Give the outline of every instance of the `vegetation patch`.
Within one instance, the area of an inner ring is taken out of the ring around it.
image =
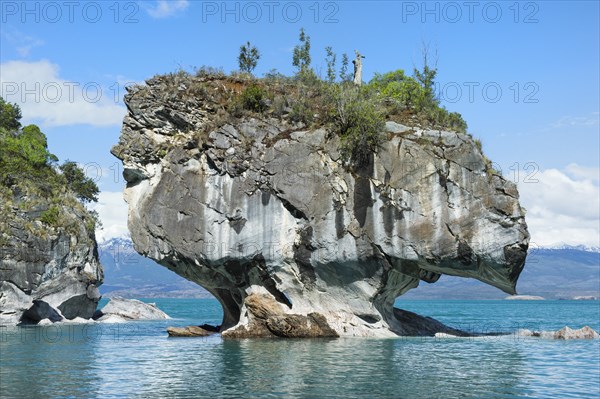
[[[165,101],[181,102],[182,96],[191,96],[192,102],[202,102],[212,115],[197,135],[199,143],[204,142],[209,132],[224,125],[246,117],[261,119],[278,118],[284,127],[289,127],[293,129],[323,127],[330,132],[329,138],[337,136],[340,142],[340,152],[347,166],[358,167],[364,164],[371,154],[376,153],[385,139],[385,120],[391,120],[408,126],[426,129],[444,130],[467,133],[467,124],[459,113],[447,110],[442,104],[436,92],[437,67],[431,64],[424,50],[422,67],[413,69],[410,75],[400,69],[384,73],[376,73],[369,82],[357,82],[349,70],[350,62],[348,55],[344,53],[339,57],[330,46],[325,48],[323,64],[326,70],[317,72],[311,67],[313,60],[311,37],[301,28],[298,43],[293,49],[291,63],[295,70],[294,76],[286,76],[274,69],[266,73],[261,79],[253,75],[261,57],[259,50],[249,41],[240,46],[238,58],[239,70],[227,75],[220,69],[205,67],[199,68],[194,75],[182,71],[157,77],[166,81]],[[142,96],[144,88],[140,88]]]
[[[49,152],[46,137],[37,125],[20,126],[21,112],[17,104],[8,103],[0,96],[0,215],[2,219],[0,232],[9,234],[8,221],[17,217],[17,214],[39,214],[38,220],[48,227],[55,228],[72,228],[65,215],[65,208],[77,210],[85,219],[87,226],[96,227],[97,215],[86,210],[84,204],[97,201],[99,190],[95,182],[86,176],[81,168],[74,162],[69,161],[59,164],[56,156]],[[31,226],[30,232],[37,234],[45,233],[35,228],[35,224],[30,221],[24,226]],[[48,208],[40,213],[33,212],[44,207]]]

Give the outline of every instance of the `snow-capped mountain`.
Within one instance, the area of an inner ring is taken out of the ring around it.
[[[571,245],[563,243],[558,243],[553,245],[540,247],[540,249],[557,250],[576,250],[580,251],[600,253],[600,246],[575,245]]]

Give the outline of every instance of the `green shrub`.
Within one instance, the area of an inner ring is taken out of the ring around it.
[[[57,227],[58,227],[59,224],[60,212],[59,208],[57,206],[53,205],[41,214],[40,221],[50,226]]]
[[[203,65],[203,66],[196,68],[195,69],[195,75],[202,78],[205,77],[212,77],[221,78],[225,77],[225,73],[223,69],[224,68],[219,67],[219,68]]]
[[[379,110],[377,101],[369,95],[369,90],[362,90],[352,87],[339,87],[334,94],[334,99],[336,106],[333,118],[341,139],[341,145],[340,152],[347,165],[357,169],[367,164],[371,155],[377,152],[384,139],[385,118]]]
[[[286,97],[282,95],[276,95],[273,99],[272,105],[272,109],[273,115],[282,118],[284,115],[288,106],[288,103]]]
[[[244,89],[241,95],[241,103],[244,109],[252,111],[261,113],[265,111],[267,107],[266,101],[267,95],[266,91],[260,87],[256,85],[251,85]]]
[[[25,127],[21,130],[9,131],[5,128],[0,127],[0,184],[10,187],[15,184],[20,184],[25,180],[40,185],[52,188],[44,192],[52,191],[58,187],[61,181],[57,174],[52,167],[52,164],[56,162],[57,158],[47,150],[47,144],[46,137],[36,125],[30,125]],[[19,122],[16,121],[11,124],[14,126]]]
[[[383,74],[376,74],[367,86],[374,90],[384,99],[393,101],[402,109],[422,110],[428,107],[424,88],[413,77],[405,76],[403,69]]]
[[[98,212],[94,210],[90,210],[92,211],[88,211],[88,216],[86,219],[85,226],[86,224],[86,230],[89,232],[95,231],[96,229],[100,229],[103,227],[99,216]]]
[[[388,105],[388,111],[395,113],[405,111],[409,111],[426,125],[435,128],[447,129],[460,132],[466,132],[467,124],[459,113],[449,111],[439,105],[439,101],[433,93],[433,80],[437,71],[426,66],[423,72],[415,71],[417,78],[406,76],[403,70],[399,70],[382,74],[376,74],[367,86],[378,94]]]
[[[292,104],[291,111],[289,115],[290,120],[294,122],[299,122],[303,123],[308,126],[313,122],[314,118],[314,113],[311,107],[306,99],[300,99]]]

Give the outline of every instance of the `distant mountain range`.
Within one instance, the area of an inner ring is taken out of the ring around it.
[[[600,253],[578,249],[574,247],[565,247],[561,248],[534,248],[529,251],[525,267],[520,276],[517,285],[518,294],[525,295],[541,296],[547,299],[571,299],[578,296],[587,296],[600,297]],[[477,280],[443,275],[435,284],[421,283],[417,289],[413,289],[402,297],[407,299],[504,299],[508,294]]]
[[[578,250],[588,252],[593,252],[600,253],[600,247],[596,246],[579,245],[557,244],[558,245],[548,246],[547,246],[542,249],[555,249]]]
[[[134,249],[131,240],[115,238],[99,244],[100,261],[104,268],[104,284],[100,287],[100,291],[105,297],[120,296],[131,298],[158,298],[162,297],[177,298],[203,298],[212,297],[205,289],[185,279],[150,259],[139,255]]]
[[[600,252],[598,248],[562,246],[554,248],[535,248],[530,250],[525,268],[520,277],[517,287],[519,294],[541,296],[548,299],[570,299],[577,296],[600,297]],[[208,292],[194,283],[184,279],[173,272],[138,254],[133,248],[131,241],[124,239],[112,239],[99,245],[100,258],[105,274],[104,285],[99,288],[104,296],[121,296],[133,298],[178,297],[185,298],[203,298],[212,296]],[[434,285],[421,282],[420,286],[404,295],[403,299],[504,299],[507,295],[499,290],[473,279],[443,276]]]

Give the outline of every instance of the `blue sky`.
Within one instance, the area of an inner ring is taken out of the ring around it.
[[[21,105],[25,121],[39,124],[48,136],[50,148],[61,160],[70,159],[86,165],[93,176],[100,169],[104,172],[98,182],[105,195],[105,225],[109,231],[113,223],[122,226],[123,213],[109,215],[107,209],[113,209],[124,182],[114,170],[118,163],[108,152],[117,141],[125,109],[121,101],[125,82],[141,82],[155,74],[207,65],[236,70],[238,47],[248,39],[263,53],[255,74],[260,75],[274,68],[285,74],[292,74],[291,56],[301,26],[311,35],[313,67],[324,72],[325,46],[332,46],[339,56],[357,49],[366,55],[364,63],[365,81],[375,73],[420,66],[422,43],[428,43],[432,54],[436,53],[439,87],[448,109],[460,112],[469,124],[469,132],[482,140],[486,154],[511,178],[518,182],[534,233],[538,229],[540,243],[564,242],[598,245],[598,195],[600,82],[599,1],[484,2],[286,1],[267,2],[147,1],[110,1],[100,2],[37,2],[5,1],[0,4],[0,75],[2,96]],[[585,213],[560,201],[560,196],[581,194]]]

